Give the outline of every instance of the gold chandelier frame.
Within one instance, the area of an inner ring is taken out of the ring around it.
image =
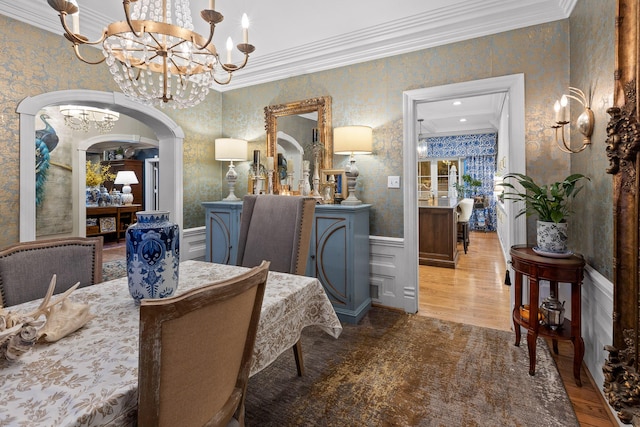
[[[95,65],[104,62],[108,57],[95,61],[86,60],[80,52],[80,46],[103,44],[103,49],[129,69],[136,69],[137,73],[126,72],[126,78],[132,82],[138,81],[143,71],[163,74],[162,95],[159,99],[165,104],[174,98],[170,91],[170,76],[178,76],[180,84],[185,88],[190,82],[197,84],[198,75],[210,73],[210,78],[218,84],[225,85],[231,81],[232,73],[245,67],[251,54],[256,48],[245,41],[235,46],[245,56],[240,64],[231,63],[229,54],[226,63],[221,60],[214,44],[212,43],[216,25],[224,19],[222,14],[212,9],[202,10],[200,14],[203,20],[209,24],[209,34],[207,38],[191,30],[171,23],[148,20],[132,20],[130,13],[130,4],[139,0],[122,0],[126,20],[109,24],[97,40],[91,41],[84,35],[75,33],[67,24],[67,16],[76,14],[79,8],[68,0],[47,0],[48,4],[58,12],[65,38],[72,43],[76,58],[88,64]],[[122,46],[129,45],[120,49],[104,45],[110,40],[120,41]],[[145,52],[153,53],[144,61],[134,55]],[[166,0],[162,0],[163,19],[166,20]],[[225,78],[219,78],[216,74],[226,73]],[[147,38],[141,39],[145,34],[150,36],[151,44]]]

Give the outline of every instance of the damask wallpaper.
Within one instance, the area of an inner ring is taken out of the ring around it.
[[[402,91],[519,73],[525,73],[526,106],[526,151],[528,172],[539,178],[551,175],[566,175],[569,170],[569,156],[555,148],[549,123],[553,121],[553,112],[549,107],[569,83],[568,44],[568,21],[560,21],[392,57],[231,91],[223,93],[223,134],[249,139],[261,146],[266,146],[262,110],[265,106],[327,95],[333,98],[333,127],[355,124],[373,126],[374,149],[372,155],[357,156],[357,163],[360,171],[358,196],[363,202],[372,204],[371,235],[394,237],[403,237],[403,207],[402,190],[387,188],[387,175],[402,175],[402,150],[403,130]],[[347,161],[347,156],[334,156],[334,168],[343,167]]]
[[[577,3],[570,20],[571,32],[571,73],[570,80],[571,86],[577,87],[590,94],[591,107],[595,117],[595,123],[591,146],[582,153],[571,155],[571,173],[581,173],[590,177],[590,182],[586,185],[585,192],[577,197],[573,206],[574,214],[571,218],[569,233],[570,237],[569,244],[585,256],[587,263],[592,266],[608,279],[613,280],[613,177],[605,172],[609,164],[605,149],[606,129],[609,117],[605,110],[613,105],[613,85],[615,33],[615,12],[616,4],[614,0],[582,0]],[[574,146],[579,147],[582,143],[582,135],[575,131],[570,135]],[[581,111],[579,103],[571,102],[573,121]]]

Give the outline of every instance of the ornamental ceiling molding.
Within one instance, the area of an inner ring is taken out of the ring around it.
[[[416,14],[407,18],[395,20],[358,31],[353,31],[291,48],[286,48],[271,54],[260,55],[259,49],[253,54],[251,66],[234,76],[232,82],[228,86],[212,88],[221,92],[306,74],[313,73],[433,47],[568,18],[578,0],[520,0],[516,2],[509,0],[467,0],[453,7],[446,7]],[[11,18],[27,23],[61,36],[59,20],[55,18],[46,2],[41,0],[23,0],[19,2],[0,1],[0,13]],[[86,31],[90,39],[97,35],[107,22],[113,22],[113,18],[84,8],[82,14],[83,28],[93,28],[95,33]]]

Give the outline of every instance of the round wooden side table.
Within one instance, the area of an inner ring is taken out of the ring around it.
[[[555,258],[542,256],[535,253],[530,245],[516,245],[511,247],[510,252],[512,266],[515,272],[515,305],[512,313],[516,338],[515,345],[519,346],[521,338],[521,326],[527,329],[527,342],[530,361],[529,374],[535,375],[536,353],[536,343],[538,335],[552,338],[554,352],[558,354],[557,340],[570,340],[574,346],[573,373],[577,385],[581,387],[580,371],[584,355],[584,341],[581,335],[581,288],[585,261],[581,255],[575,254],[567,258]],[[553,330],[538,321],[539,285],[539,280],[547,280],[550,284],[551,294],[558,295],[558,283],[566,283],[571,285],[571,320],[564,319],[564,323],[560,328]],[[523,276],[527,276],[529,280],[529,295],[530,309],[528,319],[521,318],[520,308],[523,304],[522,292],[523,282]]]

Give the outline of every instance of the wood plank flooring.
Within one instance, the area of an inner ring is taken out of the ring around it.
[[[459,243],[460,258],[456,269],[425,266],[419,266],[419,315],[501,330],[513,330],[510,309],[510,287],[504,284],[506,267],[502,256],[499,242],[496,233],[471,232],[471,242],[466,255]],[[606,427],[618,425],[588,373],[583,366],[581,375],[583,387],[576,387],[573,377],[572,368],[573,349],[570,342],[559,342],[559,355],[554,355],[560,374],[581,426],[586,427]]]

